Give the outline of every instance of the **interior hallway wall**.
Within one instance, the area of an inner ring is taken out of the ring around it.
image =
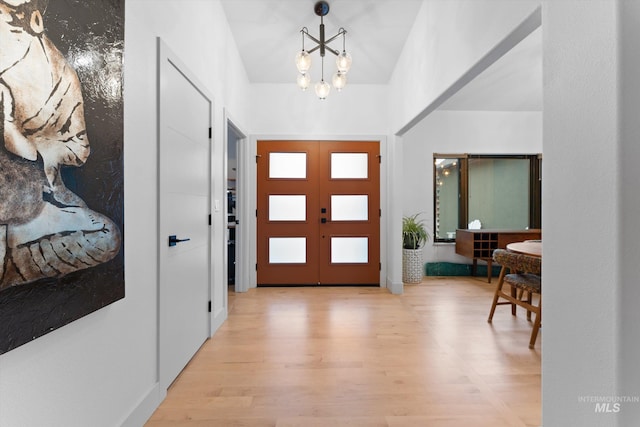
[[[122,425],[141,426],[163,397],[164,392],[157,389],[157,244],[157,213],[156,52],[156,37],[160,36],[215,96],[213,151],[214,198],[223,200],[227,178],[222,176],[223,110],[224,105],[243,123],[248,123],[246,107],[248,98],[249,85],[221,6],[217,0],[126,0],[125,11],[124,119],[125,205],[125,262],[126,298],[120,301],[1,356],[0,361],[0,426],[117,426]],[[223,246],[222,211],[213,216],[213,286],[215,310],[222,311],[222,252]]]
[[[305,91],[300,90],[292,78],[292,84],[252,84],[251,89],[250,120],[252,133],[260,135],[328,135],[387,135],[389,130],[389,123],[387,111],[388,89],[386,85],[349,84],[339,93],[334,88],[326,99],[320,101],[311,88]],[[292,74],[295,78],[295,67],[292,63]]]
[[[620,99],[619,105],[621,109],[620,126],[621,149],[619,151],[619,164],[622,170],[620,175],[621,219],[619,234],[620,257],[619,257],[621,289],[617,296],[619,306],[617,319],[620,324],[617,353],[619,353],[618,392],[619,396],[640,396],[640,370],[637,365],[640,360],[640,343],[637,330],[640,320],[640,312],[637,308],[637,303],[640,299],[640,288],[638,282],[640,275],[640,264],[637,259],[640,252],[640,228],[637,223],[640,216],[640,192],[637,187],[640,180],[640,169],[637,162],[640,157],[640,122],[638,118],[640,110],[640,85],[637,80],[640,75],[640,58],[638,44],[640,37],[640,2],[627,1],[620,3],[618,14],[620,26],[621,47],[619,95]],[[638,424],[640,419],[640,403],[625,405],[621,408],[620,426]]]
[[[637,223],[639,209],[638,186],[640,175],[637,165],[639,129],[638,50],[640,9],[635,1],[596,1],[566,0],[561,2],[546,1],[543,8],[544,35],[544,112],[543,213],[544,291],[543,348],[547,357],[543,357],[543,426],[631,426],[640,423],[640,379],[638,373],[640,346],[638,338],[638,243],[640,239]],[[638,400],[634,402],[611,400],[626,397]]]

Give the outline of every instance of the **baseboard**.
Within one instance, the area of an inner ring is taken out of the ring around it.
[[[120,425],[123,427],[140,427],[144,425],[166,396],[166,390],[161,390],[159,383],[155,383],[141,399],[131,412]]]
[[[212,317],[211,326],[211,335],[212,337],[215,333],[226,320],[228,315],[226,308],[222,308],[218,310],[217,310]]]
[[[404,284],[401,282],[394,282],[389,278],[387,278],[387,287],[391,293],[395,295],[399,295],[403,294]]]

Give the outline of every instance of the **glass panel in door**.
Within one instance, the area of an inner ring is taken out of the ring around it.
[[[368,221],[368,195],[331,195],[331,221]]]
[[[307,153],[301,152],[271,152],[269,155],[269,178],[296,179],[304,179],[307,175]]]
[[[331,162],[330,166],[331,170],[331,179],[364,179],[368,178],[368,153],[355,153],[333,152],[331,155]]]
[[[364,237],[331,237],[331,263],[336,264],[351,264],[349,263],[366,264],[368,261],[368,238]]]
[[[306,195],[269,195],[268,213],[269,221],[304,221],[306,218]]]
[[[306,238],[302,237],[269,237],[269,264],[302,264],[306,263]]]

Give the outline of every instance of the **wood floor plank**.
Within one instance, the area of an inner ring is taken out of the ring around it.
[[[522,310],[514,318],[507,307],[499,307],[491,324],[486,322],[494,287],[476,278],[427,278],[421,284],[405,286],[404,295],[392,295],[387,290],[373,287],[310,287],[258,288],[239,294],[230,293],[228,319],[212,339],[208,340],[170,388],[167,397],[147,423],[148,427],[186,426],[263,427],[329,426],[333,427],[490,426],[534,426],[540,424],[540,337],[535,349],[527,348],[532,325]]]

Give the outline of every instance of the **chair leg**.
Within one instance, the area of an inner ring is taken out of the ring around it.
[[[499,293],[502,289],[503,284],[504,280],[504,276],[506,275],[506,267],[502,266],[499,276],[498,281],[495,288],[493,301],[487,322],[492,322],[492,318],[494,314],[497,304],[499,297]]]
[[[528,292],[527,290],[527,300],[526,300],[529,305],[532,305],[532,292]],[[531,313],[533,313],[529,310],[527,310],[527,320],[530,321],[531,321]]]
[[[513,286],[511,286],[511,295],[514,299],[518,298],[517,295],[517,289]],[[511,305],[511,309],[512,315],[516,316],[516,304],[512,303]]]
[[[529,348],[532,349],[534,348],[538,333],[539,330],[541,325],[541,301],[539,305],[538,305],[534,324],[530,339]]]

